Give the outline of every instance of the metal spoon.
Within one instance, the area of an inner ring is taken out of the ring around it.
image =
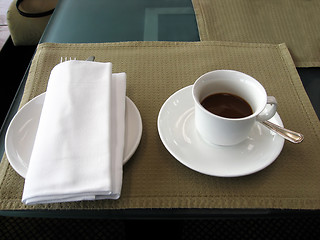
[[[268,121],[263,121],[265,122],[260,122],[260,123],[274,132],[278,134],[287,140],[288,140],[293,143],[300,143],[303,141],[304,137],[301,133],[295,132],[279,126]]]

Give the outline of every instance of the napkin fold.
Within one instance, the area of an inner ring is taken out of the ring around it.
[[[125,105],[126,77],[125,73],[112,74],[112,64],[76,60],[61,63],[54,67],[50,75],[45,99],[36,136],[23,191],[22,202],[28,204],[48,203],[103,199],[118,199],[121,193],[123,156],[125,127]]]

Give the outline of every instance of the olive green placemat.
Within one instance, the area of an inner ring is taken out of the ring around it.
[[[113,72],[127,72],[127,96],[132,99],[140,111],[143,123],[143,132],[141,142],[136,152],[124,167],[122,196],[119,200],[102,200],[30,206],[26,206],[21,203],[24,180],[13,170],[4,155],[0,167],[0,209],[117,209],[140,208],[281,208],[304,209],[320,209],[320,174],[319,122],[301,83],[290,55],[285,45],[249,44],[239,44],[219,42],[126,42],[122,43],[90,44],[54,44],[48,43],[39,45],[33,60],[22,100],[21,107],[28,101],[46,90],[47,81],[51,70],[60,61],[60,57],[75,57],[82,60],[92,55],[96,55],[96,61],[109,61],[113,63]],[[279,103],[279,113],[285,126],[305,134],[305,139],[302,144],[296,145],[286,142],[283,151],[274,163],[260,172],[247,176],[235,178],[223,178],[204,175],[187,168],[170,155],[160,140],[157,130],[157,121],[158,113],[162,105],[169,96],[178,90],[193,83],[200,75],[215,69],[235,69],[253,76],[265,86],[269,95],[274,95]]]
[[[204,41],[209,40],[254,43],[270,43],[275,44],[286,43],[297,67],[320,67],[320,19],[319,15],[320,9],[320,1],[284,0],[269,0],[263,1],[241,0],[192,0],[196,15],[200,35],[200,39]]]

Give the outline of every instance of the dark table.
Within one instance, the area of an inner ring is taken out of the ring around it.
[[[137,41],[199,41],[196,19],[194,13],[191,0],[119,0],[115,1],[111,0],[96,0],[92,1],[84,0],[60,0],[39,43],[51,42],[54,43],[79,43]],[[2,211],[0,215],[15,216],[26,216],[37,217],[41,216],[60,217],[86,217],[137,218],[154,218],[167,218],[168,216],[178,218],[183,218],[187,217],[192,218],[204,217],[241,216],[245,215],[250,217],[271,213],[275,215],[284,213],[280,210],[228,209],[156,209],[148,210],[138,209],[131,210],[86,211],[86,216],[76,211]],[[320,68],[299,68],[298,71],[304,86],[319,118],[320,116]],[[25,75],[22,80],[12,105],[1,130],[0,149],[1,156],[4,151],[4,137],[8,126],[12,118],[18,109],[28,74],[28,68]],[[284,211],[288,214],[304,214],[307,212],[301,211]],[[318,211],[307,211],[308,214],[317,214]]]

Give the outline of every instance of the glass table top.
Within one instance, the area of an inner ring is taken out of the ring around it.
[[[196,20],[191,0],[119,0],[115,1],[111,0],[95,0],[87,4],[88,0],[61,0],[58,5],[40,42],[73,43],[101,42],[136,41],[199,41],[199,37]]]

